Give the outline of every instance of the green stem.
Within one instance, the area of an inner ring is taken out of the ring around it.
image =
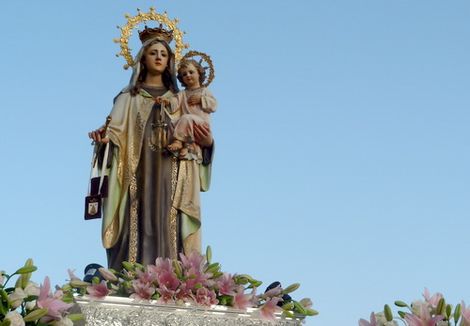
[[[5,275],[7,274],[3,275],[7,277],[7,278],[3,286],[5,288],[10,279],[15,275],[17,274],[15,273],[11,275]]]

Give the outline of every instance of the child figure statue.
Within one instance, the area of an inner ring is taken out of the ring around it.
[[[173,139],[172,143],[168,145],[168,149],[173,152],[179,151],[179,157],[183,159],[189,154],[194,153],[199,157],[201,152],[196,149],[197,145],[194,141],[194,125],[204,126],[210,129],[210,114],[215,112],[217,104],[216,100],[208,88],[202,85],[206,77],[205,70],[200,63],[192,59],[186,59],[179,65],[177,77],[186,90],[180,92],[170,100],[172,111],[180,109],[183,115],[178,119],[174,125]]]

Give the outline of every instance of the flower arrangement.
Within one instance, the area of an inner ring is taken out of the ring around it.
[[[222,272],[220,263],[211,263],[211,251],[209,246],[205,256],[195,252],[188,255],[180,254],[180,260],[165,258],[157,258],[155,264],[144,266],[138,263],[123,262],[123,271],[118,271],[99,267],[99,274],[93,278],[91,283],[82,281],[70,271],[70,283],[65,287],[70,294],[88,295],[93,299],[97,300],[109,295],[129,297],[139,301],[154,301],[158,303],[179,304],[194,304],[203,306],[222,305],[243,310],[252,307],[258,308],[262,317],[268,319],[273,319],[275,313],[282,312],[285,317],[299,317],[312,316],[319,313],[311,308],[312,304],[311,300],[306,298],[299,301],[294,300],[288,295],[299,287],[297,283],[285,288],[278,282],[271,284],[267,291],[261,294],[256,294],[257,289],[263,283],[246,274],[234,275]]]
[[[447,303],[444,297],[441,293],[430,294],[429,290],[425,289],[423,295],[423,300],[418,300],[408,305],[408,304],[402,301],[395,301],[395,306],[406,309],[406,311],[400,310],[397,312],[398,316],[394,316],[390,305],[385,305],[383,312],[376,313],[372,312],[370,316],[370,321],[359,319],[359,326],[397,326],[399,320],[403,325],[412,326],[470,326],[470,307],[466,307],[464,301],[454,306]]]
[[[49,325],[58,326],[72,326],[74,321],[82,319],[81,314],[71,314],[70,310],[73,305],[73,297],[69,295],[65,295],[61,289],[57,289],[53,294],[51,291],[49,278],[47,276],[42,285],[39,286],[31,280],[32,273],[38,269],[29,258],[24,265],[14,273],[9,275],[0,270],[0,326],[30,326],[34,325],[41,326]],[[13,277],[18,277],[14,286],[8,287],[9,283]]]

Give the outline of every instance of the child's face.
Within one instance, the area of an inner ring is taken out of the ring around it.
[[[190,63],[185,67],[181,69],[181,74],[183,82],[185,83],[188,88],[196,88],[200,87],[199,77],[200,78],[198,71],[194,65]]]

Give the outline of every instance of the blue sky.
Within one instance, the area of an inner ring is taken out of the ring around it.
[[[1,164],[0,213],[1,240],[0,269],[13,271],[31,256],[39,267],[36,281],[48,274],[54,283],[64,283],[67,267],[80,271],[89,262],[105,263],[105,254],[100,243],[100,221],[83,221],[83,198],[86,192],[91,148],[86,132],[102,124],[111,107],[113,98],[127,83],[131,73],[122,69],[123,59],[114,56],[120,49],[111,40],[119,35],[116,25],[125,25],[124,14],[154,6],[181,20],[180,25],[191,48],[209,53],[216,66],[216,79],[210,87],[220,103],[212,124],[217,147],[211,190],[203,195],[203,242],[212,245],[215,257],[227,272],[249,273],[267,283],[278,280],[285,284],[301,282],[296,298],[311,297],[320,315],[309,320],[306,325],[350,325],[396,299],[411,300],[419,298],[424,287],[444,293],[450,302],[470,301],[468,279],[470,168],[469,124],[470,120],[469,1],[406,0],[252,1],[83,1],[77,2],[55,1],[18,1],[1,3],[0,26],[3,34],[0,55]]]

